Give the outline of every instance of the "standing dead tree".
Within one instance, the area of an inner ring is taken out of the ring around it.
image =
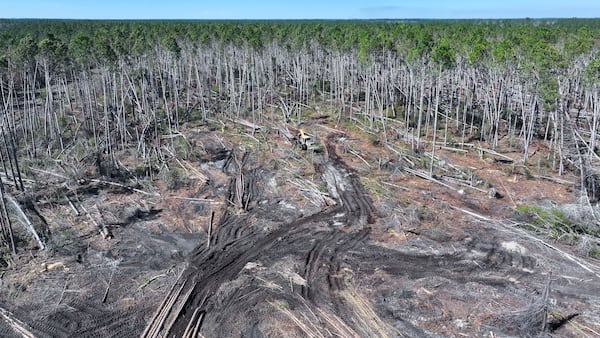
[[[3,242],[7,244],[13,254],[16,254],[16,249],[11,220],[9,216],[6,204],[4,183],[0,177],[0,206],[1,210],[0,221],[0,225],[2,233],[2,238]]]

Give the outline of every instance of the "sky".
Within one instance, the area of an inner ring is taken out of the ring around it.
[[[436,19],[477,18],[543,18],[600,17],[600,0],[304,0],[300,1],[270,0],[168,0],[164,1],[152,0],[0,0],[0,18],[51,18],[74,19],[380,19],[384,18],[395,19],[428,18]]]

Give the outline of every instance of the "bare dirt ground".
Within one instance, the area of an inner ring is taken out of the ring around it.
[[[128,188],[105,183],[104,176],[75,184],[53,173],[35,172],[35,179],[46,181],[46,191],[29,196],[39,214],[39,224],[48,226],[48,249],[40,250],[33,245],[1,273],[0,336],[5,337],[306,337],[487,337],[512,336],[594,337],[600,335],[600,261],[582,255],[575,246],[536,234],[516,225],[515,206],[573,202],[575,194],[572,176],[550,181],[533,166],[525,167],[482,156],[475,150],[436,150],[440,170],[427,180],[419,170],[393,152],[353,131],[338,132],[341,128],[321,119],[306,126],[318,138],[322,151],[301,151],[280,131],[265,128],[254,132],[246,129],[229,134],[203,126],[189,126],[185,136],[200,148],[200,156],[182,163],[189,180],[180,188],[168,190],[157,181],[153,187]],[[52,198],[51,190],[65,186],[67,198]],[[451,174],[456,171],[472,174],[459,180]],[[489,186],[495,187],[497,195],[489,197]]]

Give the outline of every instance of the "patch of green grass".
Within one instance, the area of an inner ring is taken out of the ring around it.
[[[377,178],[361,176],[359,180],[370,196],[378,198],[378,199],[389,198],[391,197],[388,190],[384,189],[381,183],[381,180]]]
[[[563,211],[557,208],[546,208],[539,206],[535,206],[521,205],[516,208],[517,217],[526,221],[525,225],[528,229],[540,232],[543,232],[551,238],[557,240],[565,240],[569,242],[574,242],[578,241],[581,235],[595,235],[580,225],[570,220]]]
[[[328,190],[326,184],[322,184],[324,183],[320,184],[319,184],[317,188],[318,188],[319,191],[324,193],[328,193]]]
[[[566,218],[565,214],[561,210],[553,208],[554,209],[549,209],[543,208],[539,206],[534,206],[520,205],[522,206],[517,206],[516,211],[529,217],[531,222],[535,225],[540,225],[549,224],[555,226],[564,226],[571,227],[572,225],[571,221]]]
[[[190,185],[190,180],[180,168],[175,167],[167,169],[169,170],[164,173],[164,181],[165,185],[168,190],[176,190],[184,187]]]
[[[190,158],[193,152],[192,146],[188,141],[182,134],[181,136],[177,137],[174,138],[172,144],[174,148],[175,152],[176,155],[181,158],[186,160]]]

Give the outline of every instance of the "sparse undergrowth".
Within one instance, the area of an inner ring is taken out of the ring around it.
[[[534,205],[519,205],[515,209],[517,220],[525,221],[522,226],[557,241],[565,242],[574,246],[580,247],[586,255],[596,258],[600,258],[600,233],[595,226],[576,223],[580,220],[571,219],[564,211],[557,207],[546,207]]]

